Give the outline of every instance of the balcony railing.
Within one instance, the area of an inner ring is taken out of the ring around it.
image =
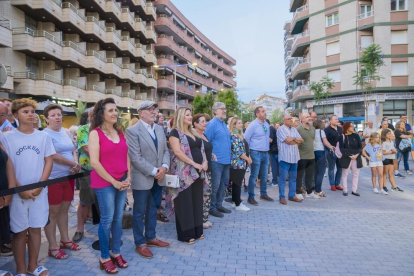
[[[106,27],[106,32],[114,32],[116,36],[120,39],[121,39],[121,32],[112,27]]]
[[[309,85],[300,85],[298,86],[294,89],[293,94],[294,94],[299,91],[304,90],[309,90]]]
[[[62,4],[62,8],[69,8],[74,12],[84,21],[88,20],[87,19],[85,15],[83,13],[70,3],[68,2],[63,2]]]
[[[12,76],[12,73],[11,66],[7,65],[5,65],[7,76]]]
[[[17,79],[31,79],[36,80],[37,78],[36,74],[31,72],[15,72],[14,74],[14,78]]]
[[[51,0],[59,6],[62,7],[62,0]]]
[[[66,47],[70,47],[82,54],[85,55],[87,51],[75,43],[71,41],[62,41],[63,46]]]
[[[106,31],[106,27],[104,23],[98,20],[96,17],[92,16],[87,16],[87,22],[93,22],[99,26],[103,31]]]
[[[41,75],[39,78],[39,80],[44,80],[48,81],[61,85],[63,85],[63,80],[53,76],[49,74],[44,73],[42,77]]]
[[[296,45],[294,44],[296,43],[298,39],[305,37],[309,37],[310,36],[310,32],[311,31],[307,30],[305,32],[295,35],[295,38],[292,45]]]
[[[303,6],[298,8],[295,12],[293,16],[292,22],[294,21],[298,13],[302,12],[309,9],[309,5],[305,5]]]
[[[113,2],[115,5],[119,10],[120,12],[121,10],[121,3],[117,2],[114,0],[106,0],[106,2]]]
[[[35,36],[35,31],[32,30],[32,29],[25,27],[21,27],[19,28],[13,28],[12,33],[15,34],[28,34],[32,36]]]
[[[104,62],[106,62],[104,55],[100,54],[97,52],[93,50],[88,50],[87,52],[86,50],[86,55],[89,56],[94,56],[99,59],[103,61]]]
[[[105,94],[110,94],[114,95],[121,96],[121,91],[118,91],[114,89],[106,89],[105,92]]]
[[[106,58],[106,62],[109,63],[113,63],[119,67],[122,68],[123,66],[122,64],[118,59],[114,58]]]
[[[63,85],[66,85],[76,87],[80,89],[86,90],[86,84],[78,83],[80,82],[70,79],[64,79],[63,81]]]
[[[9,19],[2,16],[0,16],[0,26],[8,29],[11,30],[11,21]]]
[[[106,90],[102,87],[95,85],[87,85],[86,88],[87,90],[91,90],[96,91],[102,93],[106,92],[104,91]]]
[[[54,36],[50,33],[46,31],[42,30],[35,31],[31,29],[26,27],[27,28],[14,28],[13,30],[13,34],[28,34],[35,37],[44,37],[61,46],[64,46],[61,40]]]
[[[361,14],[358,16],[358,20],[361,20],[366,18],[371,17],[374,15],[374,11],[372,10],[370,11],[369,11],[365,13]]]
[[[292,71],[294,71],[297,66],[301,64],[311,63],[309,62],[311,62],[311,58],[299,58],[295,59]]]

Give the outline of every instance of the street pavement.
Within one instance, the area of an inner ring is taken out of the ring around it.
[[[344,197],[340,191],[330,192],[327,176],[322,185],[328,197],[319,199],[306,199],[301,203],[288,202],[286,206],[277,203],[278,187],[268,187],[268,194],[277,201],[272,203],[259,201],[259,195],[255,195],[260,205],[256,207],[247,204],[247,194],[242,192],[243,202],[252,209],[246,213],[233,211],[222,219],[212,217],[213,227],[204,232],[206,238],[193,245],[187,245],[176,240],[175,222],[158,223],[156,236],[171,243],[170,249],[150,248],[154,254],[154,259],[143,259],[135,253],[132,229],[123,231],[122,254],[129,264],[128,268],[120,271],[119,275],[204,275],[208,276],[273,275],[345,276],[372,275],[414,275],[414,176],[408,176],[404,179],[397,179],[397,184],[404,192],[392,192],[388,195],[373,194],[369,168],[361,169],[358,191],[362,197],[351,196]],[[80,275],[85,276],[104,275],[98,266],[99,252],[92,249],[91,245],[97,238],[97,226],[87,223],[87,231],[81,244],[82,250],[74,252],[66,251],[70,257],[66,260],[57,260],[47,257],[47,243],[43,235],[40,263],[50,269],[52,275]],[[13,257],[5,258],[1,257],[0,268],[15,271]],[[74,233],[76,225],[76,214],[70,213],[70,236]],[[230,204],[224,203],[229,208]]]

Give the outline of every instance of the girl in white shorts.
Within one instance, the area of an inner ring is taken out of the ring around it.
[[[371,169],[372,176],[371,176],[373,187],[373,191],[377,194],[380,192],[385,195],[389,194],[383,188],[383,156],[380,137],[379,133],[372,133],[367,144],[363,150],[363,156],[369,159],[369,166]],[[376,186],[376,176],[378,173],[378,179],[380,190],[379,192]]]

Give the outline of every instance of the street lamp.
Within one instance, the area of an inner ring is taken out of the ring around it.
[[[152,66],[156,69],[161,68],[173,68],[174,70],[174,111],[176,111],[177,107],[177,97],[176,92],[177,94],[177,88],[176,73],[177,67],[186,67],[190,64],[186,63],[188,64],[182,64],[164,65],[156,65]],[[199,65],[196,63],[192,63],[193,66],[196,67]]]

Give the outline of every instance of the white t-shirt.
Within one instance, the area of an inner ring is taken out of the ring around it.
[[[374,128],[366,127],[368,128],[364,129],[363,134],[365,136],[369,136],[373,133],[377,132],[378,131]]]
[[[325,150],[324,145],[322,141],[323,138],[326,138],[326,135],[324,131],[325,130],[317,129],[315,131],[314,149],[314,151],[323,151]],[[322,135],[322,140],[321,138]]]
[[[384,151],[388,151],[386,152],[393,150],[391,149],[395,149],[394,143],[392,142],[383,142],[382,145],[382,150]],[[395,153],[391,153],[393,154],[384,154],[384,158],[387,159],[396,159],[396,157]]]
[[[54,148],[56,153],[70,160],[74,161],[73,152],[75,149],[74,145],[71,139],[67,134],[66,129],[62,128],[59,132],[54,131],[48,128],[42,130],[51,137]],[[72,167],[55,162],[53,162],[53,166],[51,174],[49,179],[53,179],[70,175],[69,171]]]
[[[44,165],[45,165],[44,158],[52,155],[56,153],[53,146],[50,136],[46,133],[36,130],[31,134],[26,134],[22,133],[16,129],[5,133],[1,138],[7,152],[14,165],[16,177],[20,184],[23,185],[31,184],[39,182],[43,173]]]

